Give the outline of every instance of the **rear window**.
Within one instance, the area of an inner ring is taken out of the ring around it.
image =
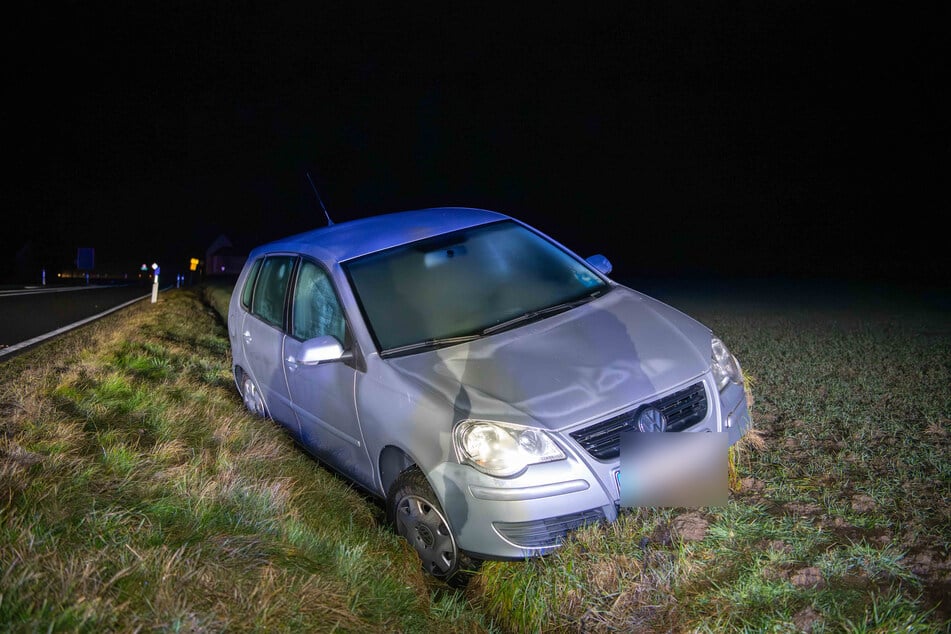
[[[251,301],[251,313],[266,322],[278,327],[284,327],[284,311],[286,295],[295,259],[293,256],[272,256],[264,259],[259,272],[257,282],[254,286]]]
[[[263,259],[259,259],[254,262],[250,271],[245,281],[241,297],[241,306],[250,311],[252,294]]]

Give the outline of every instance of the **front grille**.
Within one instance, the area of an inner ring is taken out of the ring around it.
[[[602,460],[614,459],[620,455],[620,432],[625,431],[637,431],[636,417],[641,407],[649,405],[658,408],[667,418],[667,431],[675,432],[684,430],[703,420],[707,412],[707,403],[705,390],[702,381],[668,396],[625,412],[616,416],[569,434],[593,456]]]
[[[540,520],[521,522],[496,522],[492,524],[502,537],[517,546],[533,548],[555,546],[559,545],[568,533],[585,525],[599,522],[605,519],[605,515],[601,509],[592,509],[587,511]]]

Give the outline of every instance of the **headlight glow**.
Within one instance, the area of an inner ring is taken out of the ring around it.
[[[738,384],[742,384],[743,380],[742,372],[738,361],[729,351],[725,344],[718,337],[712,337],[712,370],[717,383],[718,390],[722,391],[730,381]]]
[[[532,464],[547,462],[566,458],[564,454],[544,431],[537,429],[514,424],[479,420],[465,420],[458,424],[453,433],[453,443],[459,463],[468,464],[486,474],[501,477],[507,477],[519,474]]]

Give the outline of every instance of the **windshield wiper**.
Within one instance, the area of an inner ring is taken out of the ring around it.
[[[599,290],[581,298],[557,304],[544,308],[528,312],[513,318],[485,328],[482,332],[483,335],[488,335],[514,326],[521,323],[538,319],[542,317],[557,313],[566,311],[585,303],[600,295],[602,291]]]
[[[567,310],[588,302],[604,293],[606,289],[601,288],[580,298],[557,304],[548,307],[527,312],[514,318],[493,325],[474,333],[449,337],[434,338],[386,349],[380,352],[384,356],[395,356],[415,351],[439,348],[468,342],[511,327],[515,325]]]
[[[484,335],[482,333],[457,336],[429,339],[384,350],[381,354],[387,356],[401,354],[417,350],[438,348],[468,342],[479,338]]]

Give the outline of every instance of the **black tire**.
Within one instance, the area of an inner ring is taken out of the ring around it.
[[[239,374],[240,380],[240,392],[245,406],[253,415],[263,418],[268,418],[267,408],[260,389],[251,377],[246,373],[241,370]]]
[[[387,497],[387,516],[396,532],[410,544],[418,554],[424,571],[455,588],[465,587],[472,575],[477,570],[479,562],[458,549],[455,537],[436,496],[424,475],[418,468],[413,467],[402,472],[390,488]]]

